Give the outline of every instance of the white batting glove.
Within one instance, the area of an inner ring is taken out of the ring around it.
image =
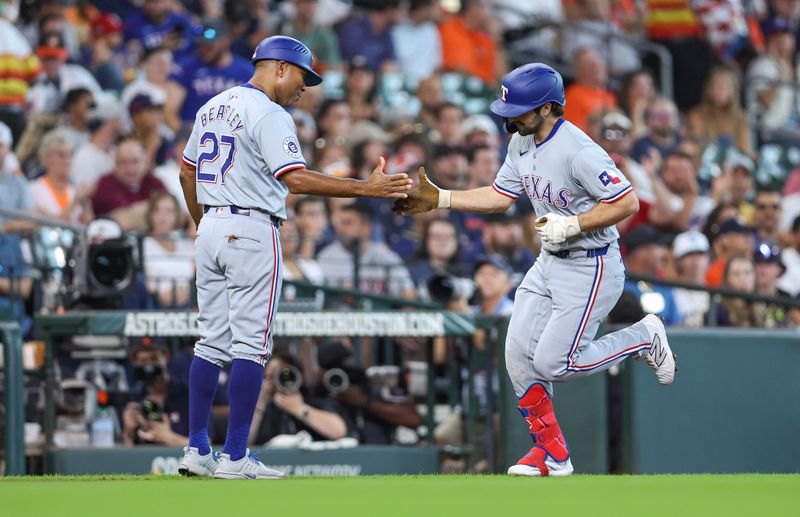
[[[568,239],[581,233],[581,229],[577,216],[564,216],[552,213],[549,213],[536,219],[536,229],[540,236],[543,242],[550,244],[560,244],[564,242]]]

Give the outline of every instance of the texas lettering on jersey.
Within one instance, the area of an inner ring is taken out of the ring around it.
[[[565,216],[577,215],[589,211],[600,203],[608,204],[616,202],[632,191],[631,185],[606,152],[577,127],[560,118],[554,125],[547,137],[537,144],[533,140],[533,136],[513,135],[503,164],[497,174],[493,187],[499,194],[516,200],[524,192],[529,199],[537,216],[541,216],[551,212]],[[616,241],[618,233],[614,226],[583,233],[565,243],[544,247],[549,251],[559,251],[563,249],[596,249]]]
[[[565,188],[561,188],[555,191],[550,180],[535,175],[525,174],[522,178],[525,190],[529,198],[533,201],[539,201],[555,207],[562,208],[568,207],[570,203],[571,193],[569,189]]]

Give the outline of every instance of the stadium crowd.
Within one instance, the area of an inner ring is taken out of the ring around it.
[[[144,270],[150,306],[190,306],[192,273],[192,229],[177,179],[178,163],[197,108],[212,95],[249,79],[251,50],[264,36],[280,33],[300,38],[312,47],[324,86],[307,90],[292,112],[309,166],[328,174],[364,177],[382,155],[388,157],[388,172],[413,171],[422,164],[444,188],[468,188],[491,184],[508,140],[486,108],[505,70],[526,60],[542,59],[556,65],[568,79],[566,117],[599,141],[634,185],[643,209],[620,227],[628,269],[634,273],[770,295],[797,296],[800,289],[800,171],[796,55],[800,9],[796,1],[690,0],[555,0],[536,2],[513,0],[365,0],[351,4],[337,0],[272,0],[3,1],[0,23],[0,155],[4,206],[78,224],[111,217],[125,230],[143,233]],[[291,216],[282,230],[286,277],[353,287],[353,257],[361,261],[360,289],[403,297],[429,297],[428,281],[437,274],[472,277],[478,258],[502,259],[512,273],[512,288],[530,266],[539,247],[531,229],[530,205],[522,198],[506,218],[439,212],[415,218],[396,217],[387,201],[350,202],[290,197]],[[626,290],[674,325],[703,325],[710,298],[703,293],[631,281]],[[38,227],[23,217],[3,216],[3,270],[20,278],[20,293],[29,297],[31,286],[25,242]],[[722,325],[767,327],[793,324],[788,311],[724,299],[715,318]],[[673,75],[663,76],[652,43],[669,50]],[[19,313],[20,302],[4,302]],[[665,98],[658,86],[674,93]]]
[[[642,209],[618,227],[629,273],[770,296],[800,296],[800,99],[798,92],[797,44],[800,39],[800,1],[789,0],[292,0],[0,0],[0,200],[10,212],[0,216],[0,301],[3,310],[28,323],[34,310],[59,310],[34,294],[38,278],[30,246],[45,224],[25,217],[28,213],[76,225],[109,218],[123,231],[140,234],[143,274],[133,308],[191,307],[193,303],[193,229],[178,181],[179,162],[197,110],[210,97],[251,77],[251,51],[262,38],[276,33],[295,37],[310,45],[325,83],[306,90],[291,112],[309,168],[333,175],[365,178],[381,156],[387,157],[387,173],[415,172],[421,165],[443,189],[464,189],[492,184],[509,139],[488,109],[504,73],[521,63],[540,60],[559,68],[567,81],[565,117],[599,142],[634,186]],[[401,298],[438,300],[456,309],[485,314],[508,314],[514,289],[539,253],[529,201],[523,197],[505,216],[486,216],[438,211],[411,218],[393,215],[389,200],[357,201],[289,196],[290,217],[281,228],[284,278],[360,289]],[[669,325],[704,326],[710,319],[719,325],[768,328],[800,325],[798,310],[724,296],[714,305],[706,292],[629,280],[614,319],[637,319],[642,311],[660,314]],[[459,288],[441,289],[442,276],[472,279],[478,295],[466,300]],[[360,263],[359,286],[353,285],[355,258]],[[412,423],[418,415],[393,416]]]

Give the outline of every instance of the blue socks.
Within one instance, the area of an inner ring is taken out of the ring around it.
[[[189,447],[196,447],[201,455],[206,455],[211,451],[208,434],[208,426],[211,408],[218,383],[221,367],[195,356],[191,362],[189,377]]]
[[[262,385],[264,371],[264,367],[253,361],[242,359],[233,359],[228,385],[228,389],[230,408],[229,420],[226,440],[223,452],[228,453],[232,461],[236,461],[245,456],[250,427]]]

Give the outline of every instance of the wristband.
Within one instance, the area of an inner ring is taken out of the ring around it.
[[[582,232],[579,221],[577,216],[570,216],[565,219],[565,223],[567,238],[574,237]]]
[[[439,190],[438,207],[439,209],[446,208],[450,208],[451,202],[452,191],[448,190]]]

